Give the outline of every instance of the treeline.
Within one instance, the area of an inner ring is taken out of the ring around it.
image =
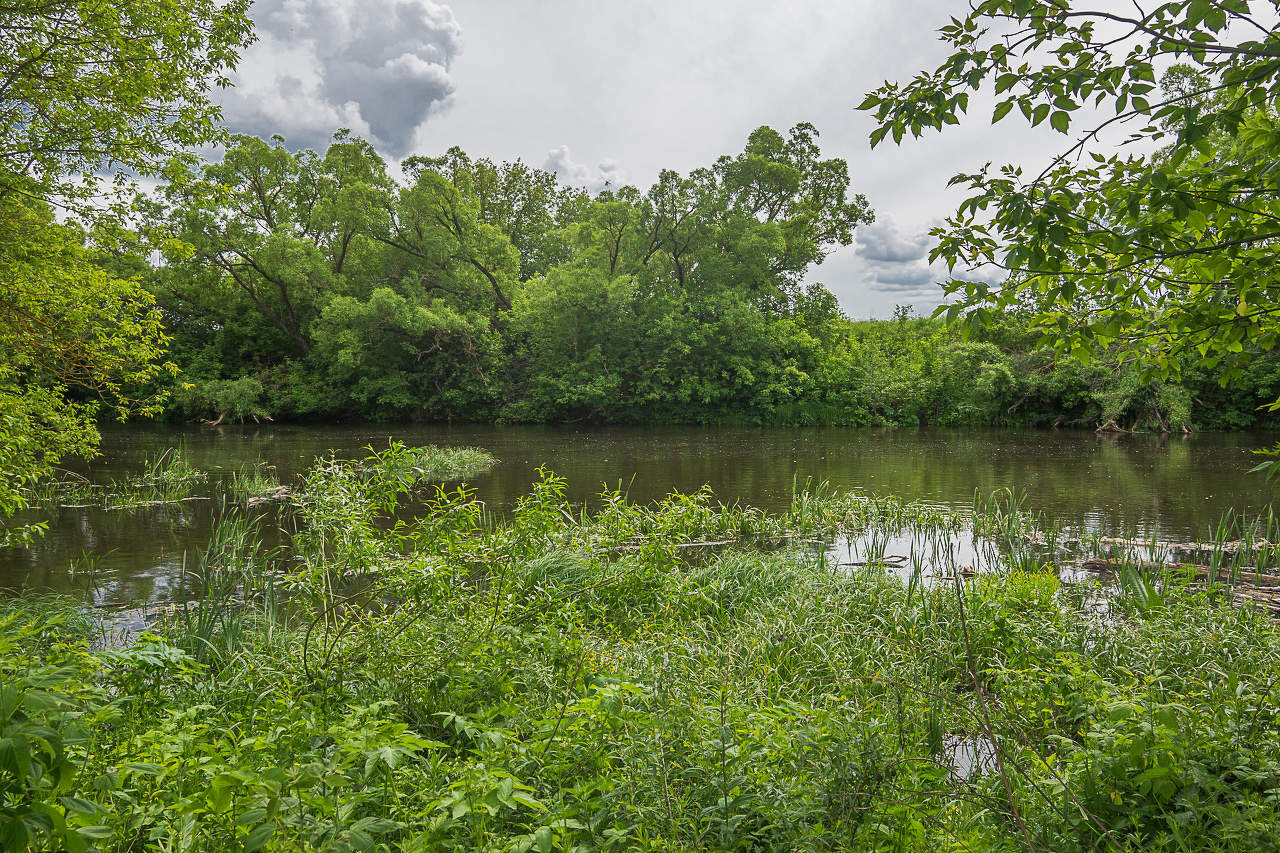
[[[1120,363],[1084,364],[1040,353],[1016,316],[965,339],[941,323],[900,314],[890,322],[852,322],[843,316],[831,292],[805,280],[813,267],[873,217],[866,198],[852,193],[845,161],[821,158],[814,127],[801,123],[785,135],[762,126],[741,152],[684,176],[665,170],[647,192],[626,186],[592,195],[560,185],[553,174],[516,163],[472,159],[456,148],[439,158],[410,157],[398,181],[370,145],[341,132],[323,155],[245,136],[234,137],[223,159],[179,174],[140,203],[141,237],[135,251],[120,250],[115,272],[142,276],[164,313],[172,359],[180,368],[170,399],[171,417],[221,422],[251,419],[630,423],[1103,425],[1127,429],[1248,428],[1271,423],[1256,408],[1280,394],[1280,363],[1267,354],[1257,361],[1243,388],[1224,395],[1212,376],[1185,376],[1182,384],[1149,383]],[[144,263],[142,247],[159,247],[163,263]]]

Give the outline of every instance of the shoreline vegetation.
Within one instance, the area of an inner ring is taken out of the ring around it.
[[[743,150],[683,176],[666,169],[651,188],[621,187],[590,195],[520,161],[499,163],[452,148],[441,157],[412,157],[398,175],[367,142],[340,131],[325,152],[291,150],[281,138],[232,137],[222,161],[201,163],[136,202],[138,245],[101,258],[108,270],[136,277],[163,317],[174,374],[152,386],[167,399],[165,416],[194,422],[323,421],[627,424],[1075,426],[1115,431],[1260,430],[1280,426],[1280,411],[1265,409],[1280,393],[1280,354],[1244,340],[1244,367],[1190,365],[1176,377],[1155,377],[1152,362],[1119,346],[1066,353],[1050,347],[1031,307],[1009,306],[967,326],[916,316],[911,306],[899,306],[891,320],[850,320],[820,278],[823,260],[875,219],[867,199],[852,192],[846,161],[821,158],[816,127],[802,123],[783,133],[766,126],[751,133]],[[142,252],[149,246],[163,247],[164,263],[150,265]]]
[[[313,359],[289,362],[271,370],[235,378],[198,379],[190,370],[182,375],[163,418],[210,425],[273,421],[283,423],[348,422],[399,423],[542,423],[554,425],[692,425],[796,427],[813,426],[975,426],[1085,429],[1111,433],[1280,430],[1280,411],[1268,409],[1280,388],[1280,354],[1259,353],[1244,377],[1225,390],[1212,372],[1191,370],[1177,384],[1143,380],[1141,365],[1122,362],[1119,356],[1091,364],[1056,357],[1039,348],[1015,317],[1000,326],[968,337],[941,321],[917,316],[904,307],[895,320],[853,320],[833,316],[819,346],[797,365],[794,384],[769,399],[760,388],[726,392],[715,402],[694,399],[674,387],[656,393],[660,399],[640,402],[624,391],[586,407],[570,402],[581,387],[535,410],[523,405],[538,393],[515,379],[538,367],[506,364],[500,373],[512,378],[485,401],[460,409],[339,402],[341,393],[319,408],[299,398],[284,378],[322,367]],[[632,369],[637,380],[645,371],[639,362]]]
[[[171,607],[124,647],[100,648],[93,616],[69,601],[17,597],[0,604],[0,786],[0,835],[20,849],[350,850],[997,849],[1272,849],[1280,833],[1280,738],[1277,622],[1236,592],[1280,580],[1275,518],[1228,520],[1206,544],[1067,535],[1006,492],[976,502],[971,511],[800,487],[785,513],[717,504],[706,490],[639,506],[609,491],[591,513],[565,501],[565,482],[546,470],[507,515],[497,518],[466,488],[431,484],[493,463],[471,450],[392,446],[357,461],[320,458],[281,501],[290,518],[285,548],[264,550],[253,514],[234,501],[192,568],[201,594]],[[428,509],[393,523],[395,509],[410,495]]]

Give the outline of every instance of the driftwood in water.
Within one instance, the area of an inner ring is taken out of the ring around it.
[[[887,565],[897,568],[907,563],[908,557],[900,555],[892,555],[876,559],[872,559],[864,561],[848,562],[841,562],[840,565],[846,567],[862,567],[883,565]]]
[[[257,506],[262,504],[285,500],[291,495],[291,490],[288,486],[282,485],[273,491],[263,495],[250,496],[246,501],[246,507],[252,507]]]
[[[1226,554],[1233,554],[1243,551],[1264,551],[1268,549],[1280,549],[1280,543],[1274,543],[1264,539],[1255,540],[1251,543],[1239,540],[1216,543],[1179,543],[1115,537],[1102,537],[1095,539],[1084,539],[1076,537],[1068,537],[1057,541],[1063,544],[1072,545],[1085,543],[1113,547],[1141,548],[1177,554],[1188,554],[1218,552]],[[1039,537],[1028,537],[1029,541],[1043,543],[1043,539]]]
[[[1120,427],[1114,420],[1110,420],[1096,427],[1095,432],[1100,433],[1109,432],[1119,434],[1128,434],[1132,431]]]
[[[197,420],[202,424],[210,426],[217,426],[221,425],[228,414],[230,409],[221,411],[216,419],[212,420],[202,418]],[[264,421],[269,422],[273,422],[273,418],[269,415],[263,415],[260,417],[254,414],[249,415],[255,424],[259,424]]]
[[[92,503],[70,504],[58,504],[59,508],[65,509],[94,508],[109,510],[121,510],[175,504],[184,502],[205,501],[211,500],[210,496],[191,496],[187,497],[162,500],[128,501],[117,504]]]
[[[1233,597],[1237,604],[1251,603],[1267,610],[1274,615],[1280,615],[1280,594],[1256,587],[1237,587],[1232,590]]]
[[[1207,580],[1211,577],[1221,580],[1229,580],[1257,587],[1280,586],[1280,576],[1264,574],[1248,570],[1232,570],[1224,567],[1214,568],[1209,566],[1183,563],[1135,562],[1124,563],[1119,561],[1099,558],[1085,560],[1081,564],[1081,568],[1096,573],[1110,573],[1126,566],[1148,571],[1167,571],[1193,573],[1195,578]]]

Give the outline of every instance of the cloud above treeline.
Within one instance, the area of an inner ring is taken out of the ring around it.
[[[855,256],[856,274],[870,291],[881,294],[899,304],[911,304],[926,311],[945,300],[941,283],[951,280],[982,281],[995,284],[1003,280],[1003,273],[996,267],[982,266],[972,269],[958,268],[950,272],[943,261],[930,263],[928,255],[936,243],[929,233],[938,220],[920,226],[918,230],[904,231],[891,216],[883,216],[871,225],[859,227],[856,236]]]
[[[899,291],[909,294],[936,293],[935,285],[947,277],[945,271],[929,263],[928,256],[933,244],[927,226],[914,233],[903,233],[892,217],[882,217],[873,224],[859,227],[857,234],[857,256],[861,261],[872,288],[884,291]]]
[[[555,174],[561,182],[588,190],[591,194],[595,194],[606,188],[616,189],[627,182],[627,177],[618,162],[608,157],[593,167],[573,160],[569,146],[561,145],[549,151],[542,168]]]
[[[433,114],[447,107],[456,89],[449,68],[461,49],[461,28],[449,7],[433,0],[258,0],[251,9],[259,38],[243,55],[233,79],[235,87],[222,93],[223,116],[231,130],[266,137],[279,133],[292,148],[324,148],[335,129],[346,127],[395,157],[410,154],[417,129]]]

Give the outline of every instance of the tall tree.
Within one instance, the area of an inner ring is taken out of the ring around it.
[[[629,186],[601,193],[568,232],[575,258],[524,285],[513,312],[514,375],[524,378],[527,408],[512,409],[518,417],[608,420],[721,420],[750,412],[761,418],[796,398],[811,384],[806,365],[817,350],[813,334],[839,314],[834,298],[818,285],[803,287],[804,277],[836,247],[851,242],[854,226],[872,219],[867,199],[849,192],[850,180],[844,160],[821,158],[814,127],[802,123],[785,135],[765,126],[752,133],[743,152],[685,176],[665,169],[646,193]]]
[[[519,276],[521,280],[546,273],[553,265],[569,259],[569,248],[561,233],[567,225],[579,219],[586,211],[588,195],[581,190],[560,185],[554,173],[531,167],[518,160],[496,164],[488,158],[472,159],[456,145],[439,158],[411,158],[405,165],[413,174],[428,168],[452,182],[462,198],[475,207],[479,221],[502,230],[520,256]]]
[[[281,141],[235,136],[223,159],[179,175],[155,193],[147,206],[150,235],[166,249],[166,264],[152,274],[152,287],[174,330],[186,370],[181,401],[188,415],[211,418],[260,416],[266,413],[344,415],[378,418],[459,417],[493,393],[489,378],[496,346],[494,322],[507,309],[516,286],[519,257],[501,228],[484,221],[477,202],[425,160],[409,160],[410,184],[396,184],[372,146],[341,131],[322,157],[311,151],[290,152]]]
[[[205,322],[239,300],[247,301],[267,327],[268,338],[259,342],[304,356],[312,347],[308,333],[326,294],[339,288],[371,226],[385,218],[384,209],[392,187],[382,160],[367,143],[340,135],[323,158],[308,150],[291,153],[279,137],[269,143],[252,136],[234,136],[221,162],[205,163],[197,172],[183,171],[161,189],[148,207],[148,225],[158,245],[165,246],[166,267],[157,274],[158,295],[176,322]]]

